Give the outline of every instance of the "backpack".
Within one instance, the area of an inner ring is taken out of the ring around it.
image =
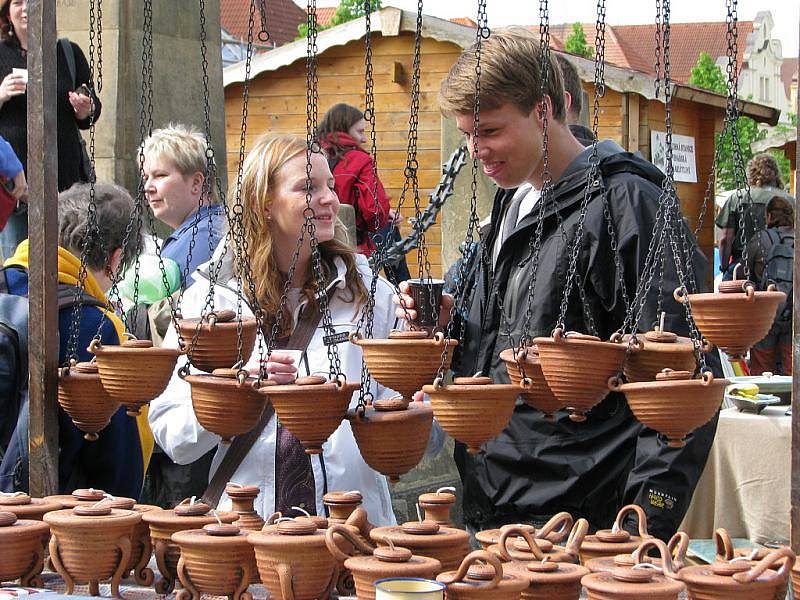
[[[786,300],[779,305],[775,321],[777,323],[792,323],[793,271],[794,245],[794,232],[782,234],[775,228],[770,228],[765,230],[768,237],[772,243],[767,253],[761,280],[759,284],[760,289],[765,290],[770,283],[774,283],[778,290],[787,294]]]

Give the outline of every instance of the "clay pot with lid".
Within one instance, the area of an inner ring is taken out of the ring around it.
[[[375,527],[369,522],[367,512],[360,505],[363,499],[360,492],[356,490],[347,492],[329,492],[323,496],[323,502],[329,511],[328,526],[337,525],[347,525],[358,539],[365,545],[369,546],[369,532]],[[341,596],[355,596],[355,582],[352,574],[347,568],[340,568],[337,578],[336,591]],[[355,552],[355,547],[348,547],[350,542],[343,542],[339,545],[345,553]]]
[[[483,550],[476,550],[465,557],[456,571],[449,571],[441,573],[436,580],[447,585],[445,596],[447,600],[518,600],[521,596],[522,591],[528,587],[528,581],[514,575],[504,573],[503,566],[495,555]]]
[[[581,579],[590,572],[587,568],[577,564],[565,562],[555,562],[546,558],[540,561],[523,562],[511,561],[503,564],[504,573],[516,576],[528,582],[528,587],[522,591],[521,600],[578,600],[581,593]]]
[[[445,385],[439,380],[423,387],[423,392],[428,394],[434,415],[442,429],[455,439],[465,444],[470,453],[478,453],[482,444],[499,434],[507,425],[513,415],[516,399],[523,389],[519,385],[505,384],[493,384],[490,377],[455,377],[453,384]]]
[[[455,570],[470,550],[469,535],[466,531],[454,528],[443,527],[432,521],[411,521],[398,526],[377,527],[370,532],[370,538],[376,545],[387,544],[389,539],[396,546],[407,548],[415,555],[433,558],[441,562],[443,570]]]
[[[92,362],[79,362],[68,368],[59,369],[58,382],[58,402],[79,430],[85,433],[84,438],[88,441],[97,441],[98,433],[107,426],[120,405],[118,401],[111,397],[106,391],[101,381],[97,364]]]
[[[357,333],[351,334],[350,341],[362,349],[363,357],[371,376],[384,386],[401,394],[405,401],[409,402],[415,393],[435,379],[441,363],[441,358],[446,347],[447,353],[444,366],[445,372],[450,366],[453,352],[459,342],[454,339],[446,339],[442,332],[431,335],[425,331],[392,331],[387,339],[368,339]]]
[[[344,376],[335,381],[330,381],[324,376],[313,375],[299,378],[293,384],[283,385],[271,385],[275,382],[269,380],[263,381],[258,393],[266,395],[272,403],[274,409],[283,426],[291,432],[304,446],[308,454],[321,454],[323,444],[338,427],[345,417],[353,392],[359,388],[359,383],[345,382]]]
[[[113,398],[126,407],[128,416],[139,416],[140,408],[162,393],[169,382],[181,351],[176,349],[153,346],[150,340],[128,340],[119,345],[102,345],[99,339],[93,339],[88,348],[89,352],[95,355],[101,381],[107,393]]]
[[[771,550],[765,547],[749,547],[735,548],[732,540],[728,532],[725,528],[719,528],[715,530],[713,538],[715,543],[716,553],[715,559],[718,561],[729,561],[741,557],[745,557],[753,561],[758,561],[764,558]]]
[[[49,502],[55,502],[60,504],[64,508],[73,508],[84,505],[92,505],[111,496],[102,489],[94,488],[77,488],[70,494],[47,496],[42,500]],[[131,498],[119,497],[114,497],[115,501],[135,504],[135,500]]]
[[[223,444],[229,444],[235,436],[248,432],[258,424],[267,399],[254,388],[255,378],[248,377],[246,370],[228,369],[215,369],[212,374],[187,375],[181,369],[178,374],[190,384],[193,410],[201,426],[205,429],[220,436]]]
[[[341,525],[331,525],[325,534],[327,548],[337,561],[353,574],[356,594],[359,600],[373,600],[375,596],[374,582],[384,578],[397,577],[407,577],[432,579],[443,570],[441,564],[437,559],[421,556],[414,556],[409,549],[396,546],[387,538],[388,546],[380,546],[373,548],[354,535],[350,529]]]
[[[609,378],[618,373],[626,353],[626,346],[620,343],[602,342],[599,337],[573,332],[564,332],[558,327],[551,337],[539,337],[534,340],[539,352],[541,367],[550,390],[567,407],[571,420],[579,422],[586,419],[586,413],[605,398],[609,391],[607,385]]]
[[[133,511],[112,508],[109,502],[102,501],[92,505],[84,505],[47,513],[43,520],[50,526],[51,536],[49,545],[50,559],[54,567],[66,584],[68,594],[73,594],[75,583],[88,583],[91,595],[99,595],[99,583],[110,580],[112,595],[120,598],[119,589],[120,581],[130,562],[135,527],[142,520],[142,514]]]
[[[133,535],[131,539],[131,555],[126,569],[123,574],[123,578],[127,577],[131,572],[138,585],[151,586],[154,580],[154,572],[147,567],[152,555],[152,544],[148,524],[143,519],[135,525]],[[142,514],[155,510],[162,510],[158,506],[143,504],[137,504],[133,499],[121,497],[116,498],[106,493],[106,499],[110,507],[115,509],[130,510]]]
[[[13,513],[0,510],[0,577],[0,583],[21,580],[19,585],[41,587],[41,582],[36,577],[42,572],[45,552],[44,544],[49,532],[49,526],[44,522],[37,520],[21,520]]]
[[[177,567],[180,554],[180,549],[178,545],[172,542],[172,534],[181,531],[201,528],[206,525],[220,521],[229,524],[237,520],[239,514],[232,512],[212,511],[211,507],[207,504],[186,499],[173,509],[169,510],[155,510],[145,513],[142,518],[149,526],[157,566],[162,578],[156,582],[155,589],[158,594],[170,594],[174,588],[177,577]]]
[[[485,551],[491,546],[498,544],[500,536],[504,528],[513,526],[528,532],[536,538],[547,540],[554,544],[560,543],[568,537],[574,525],[573,517],[568,513],[563,511],[551,517],[539,531],[531,524],[508,524],[500,528],[485,530],[477,533],[475,537]]]
[[[665,436],[669,447],[679,448],[685,446],[685,437],[694,430],[708,422],[718,410],[722,402],[725,389],[730,382],[726,379],[715,379],[710,371],[704,371],[699,379],[692,379],[690,371],[675,371],[665,369],[656,375],[656,381],[621,384],[617,378],[612,378],[609,382],[609,389],[624,393],[627,401],[634,415],[641,423]]]
[[[355,510],[360,506],[363,501],[363,496],[359,491],[355,490],[354,491],[342,492],[337,491],[329,492],[323,495],[323,503],[327,508],[329,512],[328,520],[330,524],[344,524]]]
[[[557,547],[547,539],[536,538],[524,528],[520,528],[513,525],[503,527],[497,544],[489,547],[489,551],[497,555],[505,562],[516,562],[545,561],[574,563],[578,562],[581,545],[588,531],[588,521],[580,518],[574,525],[564,548]]]
[[[376,400],[362,411],[357,407],[347,412],[347,418],[351,425],[353,433],[364,461],[373,469],[389,478],[391,483],[397,483],[402,475],[414,468],[422,458],[428,445],[433,419],[433,409],[421,402],[408,402],[399,398]]]
[[[327,599],[333,590],[336,583],[336,562],[332,554],[328,551],[325,540],[325,532],[317,528],[313,521],[304,518],[290,519],[284,518],[274,525],[266,525],[261,532],[251,532],[248,536],[248,542],[254,547],[257,566],[262,581],[273,600],[306,600]]]
[[[264,521],[255,510],[254,505],[255,501],[260,493],[260,489],[256,486],[244,486],[235,482],[230,482],[226,485],[225,492],[231,500],[232,504],[232,511],[238,514],[238,519],[232,523],[241,529],[249,531],[260,531],[264,525]]]
[[[253,597],[246,591],[257,572],[253,547],[246,538],[251,533],[232,524],[224,524],[220,522],[205,525],[200,529],[178,531],[171,536],[172,542],[180,546],[180,557],[177,567],[177,574],[184,589],[177,591],[176,600],[200,600],[201,594],[217,596],[226,596],[234,600],[249,600]]]
[[[678,302],[690,304],[695,324],[703,336],[730,356],[736,358],[743,357],[751,346],[765,337],[773,324],[779,304],[786,299],[786,294],[777,290],[774,285],[770,285],[766,291],[756,291],[754,282],[743,280],[724,281],[720,284],[718,293],[685,294],[682,288],[676,289],[673,295]]]
[[[45,513],[65,508],[60,502],[53,500],[32,498],[27,494],[23,492],[18,492],[8,493],[0,492],[0,511],[12,512],[20,519],[41,521]]]
[[[239,320],[235,311],[227,309],[209,313],[201,318],[181,318],[177,320],[178,333],[184,344],[189,349],[189,354],[192,365],[201,370],[210,373],[217,369],[230,369],[240,360],[238,350],[239,329],[241,325],[242,354],[241,361],[247,363],[254,348],[257,332],[257,320],[252,317],[245,317]]]
[[[530,406],[542,412],[546,420],[552,420],[554,413],[558,410],[565,408],[564,404],[552,393],[543,374],[538,352],[538,348],[533,344],[520,351],[515,348],[508,348],[500,353],[499,358],[505,362],[510,381],[513,385],[521,385],[524,390],[521,394],[522,400]]]
[[[647,520],[645,512],[640,506],[631,504],[621,508],[616,517],[611,529],[599,530],[594,534],[585,537],[580,550],[580,556],[581,564],[586,564],[588,560],[600,557],[613,557],[618,554],[632,553],[638,548],[642,541],[651,537],[647,530]],[[630,512],[636,513],[638,523],[638,535],[632,535],[622,527],[623,519]]]
[[[617,567],[633,567],[636,563],[633,553],[617,554],[613,557],[601,557],[588,560],[584,565],[592,572],[611,572]],[[670,539],[667,545],[667,549],[671,555],[673,567],[677,572],[685,566],[685,559],[690,539],[686,533],[682,532],[677,532]],[[652,563],[656,566],[660,566],[661,562],[660,558],[653,558],[646,555],[640,557],[640,561]]]
[[[654,381],[658,373],[667,368],[677,371],[685,371],[694,372],[696,368],[696,362],[692,340],[656,326],[654,329],[643,334],[638,334],[624,365],[624,374],[628,383]],[[621,338],[626,346],[631,343],[632,336],[628,334]]]
[[[440,488],[434,493],[424,493],[419,496],[418,501],[419,505],[424,511],[425,520],[433,521],[441,526],[450,527],[454,527],[451,518],[451,511],[456,502],[455,488],[449,486]]]

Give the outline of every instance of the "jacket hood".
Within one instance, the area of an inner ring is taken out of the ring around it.
[[[343,149],[360,149],[359,144],[348,134],[344,132],[333,132],[322,137],[320,141],[323,148],[327,149],[333,146],[337,146]]]

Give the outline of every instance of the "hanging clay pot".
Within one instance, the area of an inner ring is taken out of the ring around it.
[[[230,369],[241,360],[245,365],[250,357],[254,348],[257,332],[257,320],[252,317],[237,318],[236,312],[232,310],[224,310],[210,313],[201,318],[178,319],[177,324],[179,335],[185,347],[189,349],[191,364],[200,370],[210,373],[217,369]],[[238,346],[241,326],[241,339],[242,355],[240,360]]]
[[[499,556],[503,561],[508,562],[514,561],[524,563],[535,561],[539,562],[543,561],[576,563],[579,559],[581,545],[588,531],[588,521],[580,518],[574,525],[564,548],[557,547],[547,539],[536,538],[526,529],[510,525],[503,528],[497,545],[490,546],[489,551]]]
[[[516,576],[504,573],[503,566],[495,555],[483,550],[478,550],[471,553],[463,559],[457,571],[450,571],[441,573],[436,580],[446,584],[446,600],[518,600],[521,596],[522,591],[528,587],[528,581]]]
[[[99,583],[110,580],[112,596],[119,597],[119,583],[129,564],[135,527],[143,519],[141,514],[130,510],[114,509],[107,503],[102,501],[96,504],[51,512],[44,515],[44,520],[50,527],[52,536],[49,545],[50,559],[55,569],[64,580],[68,596],[73,594],[75,583],[89,583],[90,595],[99,595]]]
[[[246,371],[234,369],[216,369],[213,374],[181,375],[190,385],[193,410],[201,426],[205,429],[220,436],[223,444],[229,444],[235,436],[248,432],[258,424],[267,399],[254,388],[255,378],[249,378]]]
[[[623,384],[615,377],[609,381],[609,389],[624,393],[633,413],[641,423],[665,436],[669,447],[683,448],[687,435],[710,420],[722,404],[725,389],[730,382],[726,379],[715,379],[711,371],[705,371],[699,379],[692,379],[690,372],[665,369],[656,376],[656,381]]]
[[[535,345],[531,345],[519,352],[513,347],[502,351],[499,356],[506,364],[510,382],[515,385],[520,385],[525,389],[520,396],[526,404],[542,412],[546,420],[553,420],[555,411],[565,408],[564,404],[554,395],[547,384],[541,368],[538,350]]]
[[[91,505],[111,496],[103,490],[95,488],[80,488],[75,490],[70,494],[48,496],[44,498],[45,501],[58,503],[63,508],[74,508],[78,506]],[[134,499],[122,497],[115,497],[115,501],[135,503]]]
[[[256,486],[244,486],[240,484],[230,482],[226,485],[225,492],[232,501],[232,511],[238,514],[238,519],[232,523],[241,529],[249,531],[260,531],[264,525],[264,521],[255,510],[254,505],[255,501],[260,493],[260,489]]]
[[[96,441],[98,437],[98,432],[105,428],[120,406],[118,402],[107,393],[101,382],[97,364],[92,362],[80,362],[68,368],[59,369],[58,384],[58,402],[71,419],[77,428],[85,433],[84,438],[88,441]]]
[[[252,595],[246,592],[256,572],[256,567],[253,546],[246,540],[249,532],[231,524],[214,523],[205,525],[202,529],[178,531],[171,536],[172,542],[180,546],[180,557],[177,567],[178,576],[184,589],[177,591],[176,600],[200,600],[202,594],[217,596],[226,596],[232,600],[252,600]]]
[[[354,436],[364,460],[371,468],[388,477],[392,483],[397,483],[402,475],[414,468],[422,458],[428,445],[433,419],[433,409],[421,402],[407,403],[400,398],[376,400],[361,413],[359,407],[347,411],[347,418],[351,425]]]
[[[469,535],[466,531],[448,527],[442,527],[431,521],[411,521],[398,526],[377,527],[370,532],[370,538],[377,545],[387,545],[389,539],[396,546],[407,548],[415,555],[429,557],[439,560],[444,571],[456,569],[466,555],[470,552]]]
[[[618,513],[611,529],[599,530],[594,534],[586,536],[581,546],[580,553],[581,564],[586,565],[588,560],[599,557],[613,557],[618,554],[632,553],[646,539],[651,537],[647,530],[647,519],[643,509],[637,505],[630,504],[623,507]],[[623,519],[630,512],[635,513],[638,520],[638,535],[632,535],[622,528]]]
[[[696,369],[696,362],[693,343],[690,338],[681,337],[672,332],[662,330],[658,327],[643,334],[637,334],[636,341],[624,364],[624,375],[629,383],[651,381],[655,379],[657,374],[666,368],[676,371],[688,371],[692,374]],[[627,346],[631,340],[630,334],[622,337],[623,344]]]
[[[162,578],[156,582],[155,591],[160,594],[170,594],[174,588],[177,577],[177,568],[180,555],[180,547],[171,541],[172,534],[183,530],[199,529],[208,524],[215,523],[219,520],[225,523],[233,523],[238,517],[238,513],[213,511],[210,506],[202,502],[196,502],[186,499],[173,509],[169,510],[156,510],[145,513],[142,518],[149,525],[151,538],[157,565]]]
[[[93,339],[87,350],[96,356],[96,361],[103,386],[110,396],[125,406],[129,416],[139,416],[140,408],[162,393],[166,387],[173,373],[177,359],[181,352],[177,349],[154,347],[149,340],[128,340],[119,345],[102,345],[98,339]]]
[[[317,528],[313,522],[304,518],[292,519],[282,518],[276,525],[266,525],[261,532],[251,532],[248,536],[248,542],[254,547],[257,566],[262,582],[269,592],[269,597],[274,600],[307,600],[328,599],[336,583],[336,561],[327,548],[325,541],[325,532]]]
[[[41,521],[33,520],[19,520],[15,514],[7,511],[0,511],[0,584],[20,580],[20,585],[42,587],[42,582],[37,579],[43,568],[45,551],[44,542],[49,532],[49,526]]]
[[[372,377],[384,386],[401,394],[406,403],[411,401],[415,392],[435,379],[441,363],[441,358],[446,345],[447,350],[444,371],[448,371],[452,358],[452,354],[459,341],[445,338],[443,334],[437,333],[432,336],[427,331],[392,331],[387,339],[367,339],[356,333],[351,334],[350,340],[362,349],[364,360]]]
[[[383,546],[373,548],[354,535],[350,529],[341,525],[332,525],[325,533],[327,548],[337,561],[353,574],[356,594],[359,600],[374,600],[375,596],[374,582],[384,578],[397,577],[408,577],[432,579],[442,571],[441,563],[435,559],[422,556],[414,556],[410,550],[396,546],[390,542],[389,547]],[[358,557],[357,553],[364,555]]]
[[[541,561],[534,561],[525,563],[515,561],[503,563],[504,573],[515,576],[528,582],[528,587],[522,591],[521,600],[578,600],[581,593],[581,578],[590,573],[588,569],[577,564],[562,562],[556,562],[546,559]]]
[[[0,492],[0,511],[12,512],[20,519],[43,521],[43,515],[49,512],[61,509],[65,507],[59,502],[51,500],[31,498],[29,495],[23,492],[16,492],[8,493]]]
[[[579,422],[586,419],[585,413],[604,399],[609,391],[607,385],[609,378],[618,373],[626,353],[626,346],[620,343],[602,342],[598,337],[572,332],[564,332],[558,327],[551,337],[539,337],[534,340],[539,352],[541,367],[548,385],[554,395],[568,408],[571,420]]]
[[[456,377],[453,384],[445,385],[438,380],[432,385],[424,386],[423,391],[429,396],[434,415],[442,429],[455,439],[466,445],[470,453],[478,453],[482,444],[499,434],[506,426],[513,415],[516,399],[522,390],[521,386],[508,384],[493,384],[490,377]]]
[[[345,382],[343,376],[338,381],[329,381],[326,377],[313,375],[299,378],[291,385],[270,385],[272,381],[265,381],[258,391],[268,397],[282,425],[292,433],[303,445],[308,454],[322,454],[322,445],[339,426],[345,417],[353,392],[359,388],[359,383]]]
[[[588,560],[585,565],[592,573],[599,572],[611,572],[617,567],[633,567],[637,562],[634,558],[634,553],[619,554],[612,557],[601,557]],[[673,568],[677,571],[681,569],[685,566],[685,559],[690,539],[686,533],[682,532],[678,532],[672,536],[667,545],[667,549],[672,557]],[[641,562],[648,562],[661,567],[661,558],[652,558],[646,555],[640,558]]]
[[[439,489],[434,493],[424,493],[419,496],[418,501],[419,505],[424,511],[425,520],[432,521],[442,526],[449,527],[454,527],[451,518],[451,511],[456,502],[455,488],[451,487],[444,487]]]
[[[363,500],[362,494],[357,491],[341,492],[336,491],[323,494],[323,502],[329,512],[328,520],[330,524],[344,524],[350,516],[361,504]]]
[[[685,294],[681,288],[675,289],[674,296],[679,303],[689,302],[695,323],[702,335],[733,358],[743,357],[751,346],[765,337],[772,325],[775,318],[778,305],[786,299],[786,294],[777,290],[774,285],[770,285],[767,291],[755,291],[755,285],[752,281],[735,280],[720,283],[718,293]]]

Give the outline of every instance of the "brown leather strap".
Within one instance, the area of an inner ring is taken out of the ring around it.
[[[227,484],[274,414],[274,410],[271,403],[267,403],[258,424],[251,431],[235,437],[203,495],[204,501],[211,506],[216,507]],[[285,348],[306,351],[322,317],[318,307],[302,311],[297,325],[294,329]]]

